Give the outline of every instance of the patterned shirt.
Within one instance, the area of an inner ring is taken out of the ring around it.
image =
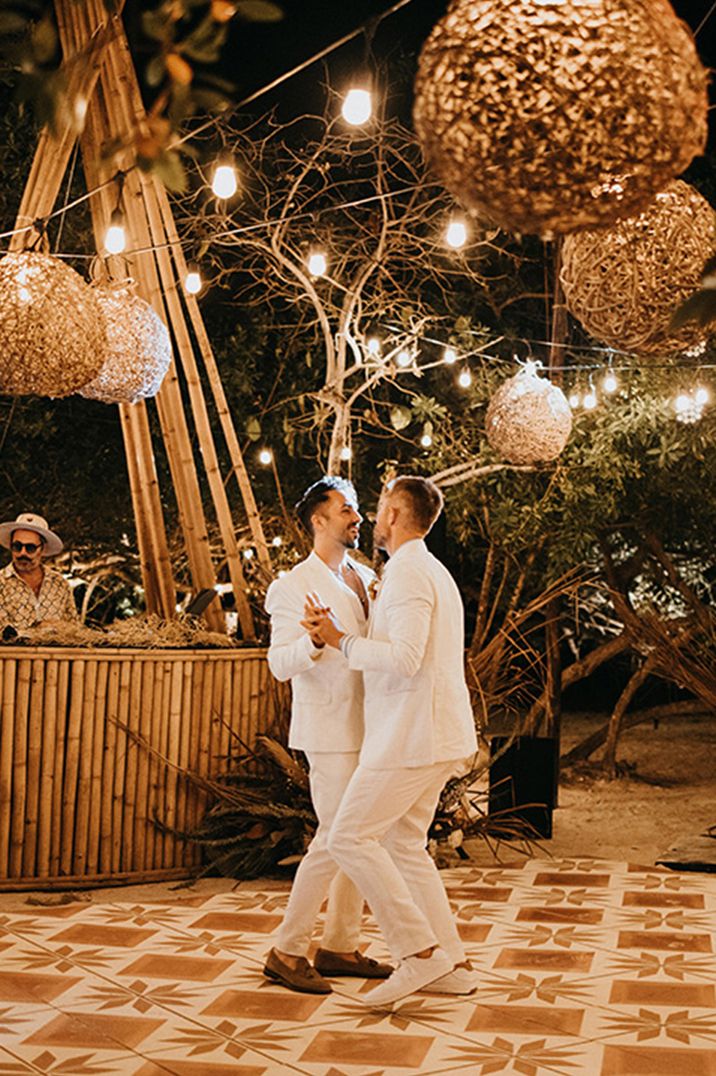
[[[0,574],[0,628],[10,624],[18,631],[26,630],[46,620],[78,621],[78,615],[70,586],[61,574],[43,565],[44,576],[38,595],[16,572],[11,562]]]

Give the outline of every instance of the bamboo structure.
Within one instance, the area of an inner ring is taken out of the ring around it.
[[[73,98],[87,101],[86,121],[80,142],[94,228],[98,250],[118,193],[113,178],[123,172],[123,204],[132,246],[123,259],[124,273],[136,280],[140,292],[170,328],[175,359],[155,401],[194,590],[215,586],[216,578],[209,542],[207,509],[193,444],[197,444],[211,505],[223,547],[222,561],[226,565],[235,598],[241,635],[251,641],[255,633],[227,489],[227,478],[234,476],[260,565],[270,573],[268,547],[214,357],[197,305],[179,286],[187,268],[165,190],[153,176],[136,169],[132,147],[137,135],[148,130],[136,75],[119,14],[109,15],[101,0],[56,0],[55,5],[68,80]],[[175,591],[147,407],[143,402],[119,405],[147,607],[167,619],[175,615]],[[21,226],[42,219],[53,209],[77,136],[70,119],[59,132],[42,131],[17,220]],[[212,430],[204,383],[208,383],[230,463],[229,476],[223,474]],[[204,614],[212,630],[225,631],[224,617],[216,602]],[[109,143],[126,146],[118,158],[108,159],[102,152]],[[24,238],[16,236],[14,247],[21,248]]]
[[[130,882],[188,876],[199,861],[197,850],[170,833],[158,831],[154,819],[183,831],[198,823],[206,807],[206,796],[181,775],[184,770],[205,777],[221,772],[239,740],[247,744],[272,727],[280,699],[261,649],[206,651],[117,649],[100,650],[4,647],[0,655],[0,890]]]

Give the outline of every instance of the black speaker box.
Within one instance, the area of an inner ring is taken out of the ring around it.
[[[504,736],[492,736],[490,749],[491,757],[488,813],[492,815],[515,807],[514,815],[528,823],[541,837],[548,838],[552,836],[552,813],[556,800],[557,774],[557,743],[555,738],[518,736],[500,757],[495,757],[510,739]]]

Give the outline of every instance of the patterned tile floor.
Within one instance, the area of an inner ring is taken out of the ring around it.
[[[716,1076],[716,876],[678,873],[615,862],[535,859],[494,869],[467,866],[444,873],[468,949],[479,970],[480,990],[473,998],[451,999],[423,994],[406,1001],[392,1014],[366,1012],[355,999],[368,984],[339,979],[336,993],[326,998],[293,994],[263,980],[259,970],[285,905],[287,885],[245,882],[232,892],[202,896],[183,889],[158,902],[113,900],[0,913],[0,1073],[63,1076],[259,1076],[298,1072],[315,1076],[384,1076],[413,1073],[623,1076]],[[376,957],[385,954],[372,920],[365,919],[366,948]]]

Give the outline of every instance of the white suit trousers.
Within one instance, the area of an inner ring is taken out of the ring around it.
[[[456,964],[465,960],[465,951],[438,871],[426,848],[427,834],[443,787],[448,779],[462,768],[462,759],[419,767],[383,770],[358,766],[346,790],[328,839],[328,851],[366,899],[395,962],[438,943]]]
[[[308,756],[311,797],[319,824],[314,837],[296,873],[284,919],[274,942],[278,951],[297,956],[306,956],[318,913],[327,893],[329,898],[322,939],[323,948],[336,952],[352,952],[358,948],[364,900],[350,879],[340,872],[327,850],[328,835],[345,791],[358,764],[359,752],[313,752]]]

